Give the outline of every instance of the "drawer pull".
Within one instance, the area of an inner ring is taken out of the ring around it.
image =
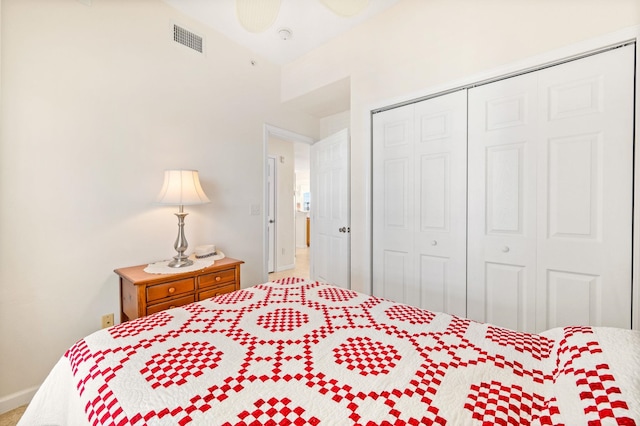
[[[218,276],[214,279],[218,282],[222,279],[220,278],[222,277]]]
[[[169,309],[173,309],[177,307],[175,305],[171,305],[170,307],[169,305]]]
[[[168,290],[169,294],[172,294],[176,292],[174,291],[176,291],[174,287],[170,287]]]

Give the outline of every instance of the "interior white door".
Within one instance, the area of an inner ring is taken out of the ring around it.
[[[350,208],[349,137],[348,130],[345,129],[313,144],[310,151],[311,198],[310,207],[310,225],[311,229],[310,248],[311,252],[310,267],[310,274],[312,279],[336,285],[345,288],[350,288]]]
[[[537,329],[542,330],[553,327],[580,324],[629,328],[631,324],[632,225],[634,94],[634,74],[635,46],[627,46],[541,71],[539,75],[539,123],[537,276],[539,284],[537,298]]]
[[[372,222],[373,226],[372,245],[372,295],[403,303],[412,298],[414,305],[419,299],[419,290],[415,284],[414,249],[414,163],[413,158],[414,130],[414,114],[415,106],[411,104],[377,113],[373,117],[373,175]]]
[[[535,327],[536,267],[536,160],[537,128],[537,76],[532,73],[482,86],[469,90],[468,183],[468,301],[467,306],[469,318],[518,330],[534,331]]]
[[[375,114],[373,120],[373,189],[373,294],[397,301],[419,306],[423,308],[462,316],[466,314],[466,90],[456,92]]]
[[[633,169],[633,72],[634,48],[629,46],[469,90],[469,130],[468,313],[470,318],[524,331],[541,331],[555,326],[584,325],[630,327],[632,196]]]
[[[267,187],[267,206],[266,210],[267,244],[268,268],[268,273],[271,273],[275,271],[276,240],[275,239],[275,214],[276,192],[275,188],[276,184],[275,174],[276,170],[274,157],[267,157],[267,177],[266,181]]]

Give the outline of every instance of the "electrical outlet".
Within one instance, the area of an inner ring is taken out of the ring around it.
[[[111,313],[102,316],[102,328],[106,328],[110,327],[114,325],[114,315],[115,314]]]

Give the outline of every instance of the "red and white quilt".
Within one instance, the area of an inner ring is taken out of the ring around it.
[[[634,331],[585,327],[554,329],[540,335],[521,333],[441,313],[436,313],[316,282],[291,279],[264,284],[132,321],[92,334],[69,349],[40,390],[20,424],[165,425],[343,425],[494,424],[515,425],[636,425],[640,419],[640,333]]]

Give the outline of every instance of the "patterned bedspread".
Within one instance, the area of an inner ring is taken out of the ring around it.
[[[56,366],[64,371],[50,375],[20,424],[45,420],[46,403],[60,405],[61,394],[73,399],[84,412],[78,414],[85,424],[144,425],[255,425],[262,424],[323,425],[511,424],[574,425],[634,425],[640,421],[640,332],[572,326],[536,335],[521,333],[444,314],[427,311],[324,284],[290,279],[264,284],[132,321],[92,334],[71,347]],[[60,378],[72,384],[72,389],[63,389]],[[79,421],[66,412],[68,424]],[[42,395],[56,395],[50,401]]]

